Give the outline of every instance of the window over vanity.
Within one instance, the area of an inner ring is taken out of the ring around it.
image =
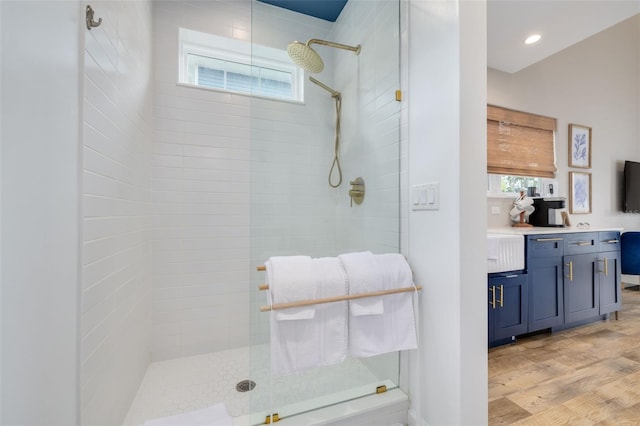
[[[521,190],[526,190],[530,187],[536,187],[539,195],[557,195],[557,188],[554,188],[556,167],[555,150],[555,141],[556,119],[539,115],[488,105],[487,110],[487,170],[488,176],[487,187],[489,196],[513,196]]]

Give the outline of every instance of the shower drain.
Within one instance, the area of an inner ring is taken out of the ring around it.
[[[239,392],[247,392],[252,390],[255,388],[256,384],[254,381],[250,380],[241,380],[243,381],[238,382],[236,386],[236,390]]]

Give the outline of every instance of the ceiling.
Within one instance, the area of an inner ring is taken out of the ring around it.
[[[487,56],[488,66],[509,73],[516,72],[626,19],[640,12],[640,0],[487,0]],[[263,2],[326,20],[334,22],[346,4],[347,0],[258,0]],[[533,32],[542,34],[542,39],[534,45],[524,45],[524,39]]]
[[[536,0],[487,0],[487,56],[488,66],[509,73],[514,73],[628,18],[640,12],[640,0],[626,0],[622,1],[612,0],[550,0],[546,1]],[[543,37],[538,43],[531,45],[524,45],[524,38],[533,33],[539,33]]]
[[[266,3],[318,18],[333,22],[335,22],[348,0],[257,0]]]

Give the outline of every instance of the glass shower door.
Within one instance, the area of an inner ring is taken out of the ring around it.
[[[250,100],[251,130],[251,209],[250,244],[252,268],[261,265],[272,256],[307,255],[313,258],[332,257],[348,252],[399,253],[400,246],[400,104],[396,99],[396,92],[400,87],[400,5],[398,0],[363,1],[349,0],[334,23],[256,1],[252,3],[251,36],[255,66],[264,63],[261,53],[265,47],[284,51],[290,42],[317,39],[362,46],[359,54],[322,45],[315,48],[324,61],[324,71],[314,74],[303,71],[300,88],[304,99],[286,101],[254,96]],[[254,270],[251,281],[251,374],[257,384],[251,395],[252,424],[263,423],[268,413],[275,413],[284,418],[375,393],[384,385],[388,390],[397,387],[399,379],[399,354],[395,352],[363,359],[348,358],[342,363],[324,366],[284,376],[271,376],[271,312],[261,308],[269,306],[268,293],[258,288],[265,283],[265,272]],[[339,159],[343,180],[338,187],[336,165],[330,175],[336,142],[337,112],[334,91],[341,95]],[[365,194],[361,204],[352,203],[349,192],[356,177],[364,181]],[[327,88],[308,81],[311,75]],[[261,84],[257,77],[253,84]]]

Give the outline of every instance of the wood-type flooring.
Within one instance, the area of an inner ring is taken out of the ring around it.
[[[640,425],[640,292],[636,286],[622,289],[623,308],[619,314],[619,319],[615,321],[613,313],[608,320],[554,333],[547,333],[518,339],[516,343],[489,350],[488,360],[489,372],[489,425],[538,425],[542,426],[559,425]]]

